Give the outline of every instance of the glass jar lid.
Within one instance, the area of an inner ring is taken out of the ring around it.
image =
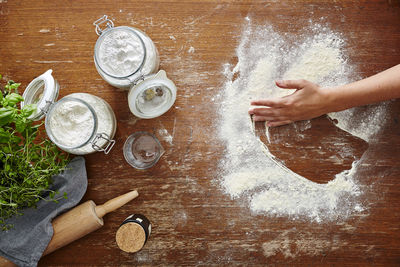
[[[127,78],[141,70],[145,62],[146,56],[146,48],[143,40],[135,30],[130,27],[125,26],[113,27],[112,21],[108,19],[106,15],[95,22],[96,29],[96,33],[100,36],[97,41],[95,46],[94,57],[96,63],[103,72],[112,77],[117,78]],[[102,30],[99,26],[107,21],[107,27]]]
[[[21,104],[21,108],[25,105],[31,104],[35,104],[37,107],[36,111],[28,118],[36,121],[41,119],[44,117],[50,106],[57,98],[59,93],[59,86],[56,80],[53,77],[51,68],[48,71],[31,81],[24,91],[23,96],[24,100]]]
[[[62,149],[76,149],[87,145],[96,135],[98,124],[98,118],[93,108],[86,102],[80,99],[71,97],[64,97],[52,105],[49,110],[45,120],[45,128],[48,136],[52,142]]]
[[[141,118],[154,118],[160,116],[169,110],[175,101],[176,99],[176,87],[174,83],[167,78],[165,71],[160,70],[157,74],[145,77],[143,77],[143,81],[139,82],[131,88],[128,97],[129,108],[134,115]]]

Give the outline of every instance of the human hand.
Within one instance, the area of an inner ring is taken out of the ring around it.
[[[263,99],[252,101],[251,105],[264,107],[251,107],[248,114],[253,115],[253,121],[267,121],[267,126],[271,127],[283,125],[291,123],[295,121],[311,119],[323,115],[330,111],[331,99],[328,93],[329,89],[323,89],[318,85],[305,80],[286,80],[282,81],[276,81],[277,86],[284,89],[297,89],[294,93],[283,97],[271,99]]]

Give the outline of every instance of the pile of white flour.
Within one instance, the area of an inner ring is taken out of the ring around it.
[[[123,76],[127,76],[131,74],[138,69],[143,60],[144,55],[145,51],[142,42],[139,37],[128,31],[124,30],[115,30],[107,35],[104,39],[99,48],[99,54],[100,64],[104,69],[108,73],[119,77]]]
[[[274,79],[306,79],[324,86],[343,84],[358,79],[353,74],[354,72],[344,56],[344,40],[342,35],[320,25],[313,25],[306,29],[306,34],[292,37],[275,32],[272,26],[253,26],[248,18],[248,24],[243,33],[240,45],[237,49],[238,62],[236,66],[224,65],[224,73],[227,79],[221,98],[219,138],[226,144],[225,158],[220,162],[221,180],[222,189],[233,198],[247,198],[252,212],[295,219],[306,219],[318,222],[335,220],[363,210],[359,200],[361,193],[360,187],[353,178],[357,163],[353,162],[353,168],[336,175],[335,179],[326,184],[318,184],[278,166],[267,154],[262,144],[254,134],[248,112],[251,100],[287,94],[288,90],[279,89],[275,86]],[[375,115],[371,118],[364,116],[362,122],[354,124],[352,110],[330,115],[338,119],[340,127],[367,141],[379,130],[379,125],[367,125],[373,120],[383,120],[384,111],[377,108]]]
[[[57,105],[53,111],[49,121],[49,125],[54,139],[59,143],[65,146],[74,147],[81,145],[89,139],[94,129],[94,118],[91,112],[87,106],[83,103],[75,101],[64,101]]]

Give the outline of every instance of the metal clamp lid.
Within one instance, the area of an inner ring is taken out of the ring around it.
[[[100,36],[106,30],[114,27],[114,24],[112,20],[108,19],[108,17],[107,15],[103,15],[103,16],[94,22],[93,24],[96,28],[95,27],[96,34]],[[103,30],[100,26],[105,23],[106,23],[105,27]]]
[[[115,143],[115,140],[110,139],[109,135],[108,135],[104,133],[99,133],[101,134],[97,134],[91,143],[93,149],[99,152],[103,152],[106,154],[108,154],[111,150],[113,147]],[[98,145],[97,142],[102,139],[106,141],[105,146],[104,148]]]
[[[131,85],[130,85],[131,87],[135,86],[142,81],[144,81],[146,77],[140,72],[140,75],[137,77],[133,79],[133,78],[130,77],[126,78],[130,81]]]
[[[54,101],[45,100],[45,106],[41,107],[40,108],[40,109],[43,113],[47,115],[47,114],[49,110],[51,105],[54,104]]]

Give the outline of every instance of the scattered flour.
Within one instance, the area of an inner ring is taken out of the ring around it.
[[[166,129],[160,129],[158,132],[159,136],[165,141],[169,143],[171,146],[173,143],[173,138]]]
[[[188,53],[194,53],[195,52],[195,48],[192,46],[188,49]]]
[[[352,169],[337,174],[335,179],[326,184],[315,183],[293,172],[275,161],[265,145],[254,135],[252,122],[247,112],[250,107],[250,100],[266,97],[286,95],[290,90],[277,89],[274,79],[292,79],[303,78],[327,86],[347,83],[358,78],[353,75],[354,71],[343,55],[344,40],[341,34],[332,31],[328,28],[320,25],[313,25],[308,28],[306,35],[297,35],[292,37],[275,32],[272,26],[253,26],[248,18],[248,24],[243,33],[241,43],[237,49],[238,63],[234,67],[229,64],[224,64],[224,74],[227,79],[221,99],[219,136],[226,146],[225,158],[220,161],[221,184],[225,192],[234,198],[240,197],[248,199],[252,212],[295,219],[307,219],[318,222],[342,219],[363,209],[359,201],[361,190],[353,178],[358,165],[355,161]],[[372,121],[381,121],[385,113],[384,105],[365,110],[361,119],[354,123],[354,109],[329,115],[339,121],[339,127],[367,141],[380,129],[379,124],[369,125]],[[311,123],[305,123],[304,129],[310,128]]]
[[[300,254],[306,254],[312,256],[319,255],[327,251],[334,251],[338,249],[346,243],[334,236],[331,240],[322,239],[317,237],[312,233],[308,232],[299,232],[295,229],[290,229],[284,231],[275,239],[271,241],[263,243],[262,246],[264,255],[267,257],[273,256],[280,253],[286,258],[293,258]]]
[[[334,38],[334,36],[327,36],[323,34],[321,36],[317,36],[313,39],[311,44],[303,44],[305,51],[299,60],[295,62],[283,76],[284,79],[305,79],[316,83],[323,82],[326,77],[333,72],[341,71],[341,66],[345,63],[341,56],[340,48],[343,42],[341,39],[332,39],[327,42],[326,37],[330,38]]]
[[[47,64],[62,63],[75,63],[71,60],[59,60],[61,61],[55,60],[47,60],[43,61],[35,60],[32,62],[36,63]]]
[[[335,119],[339,122],[336,126],[370,143],[374,142],[375,138],[379,133],[381,129],[387,122],[388,118],[385,116],[388,102],[379,104],[373,105],[366,107],[360,107],[342,111],[335,113],[330,113],[329,116],[331,119]],[[353,118],[350,120],[347,118]]]

